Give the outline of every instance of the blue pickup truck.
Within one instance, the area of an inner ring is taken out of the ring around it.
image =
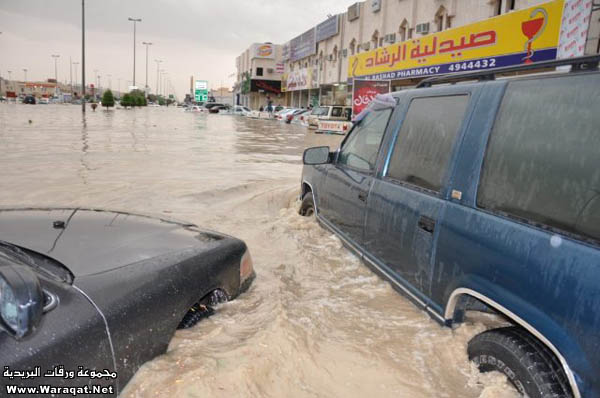
[[[416,88],[391,94],[392,105],[371,110],[357,123],[335,152],[324,146],[306,149],[301,185],[301,215],[315,215],[318,221],[341,238],[367,265],[443,325],[453,327],[479,311],[492,314],[481,318],[501,321],[502,327],[492,326],[469,341],[468,354],[481,371],[502,371],[521,394],[531,398],[564,397],[600,397],[600,87],[599,56],[594,56],[448,77],[430,78]],[[552,68],[552,72],[498,78],[537,67]],[[570,71],[553,71],[556,66],[571,65]]]

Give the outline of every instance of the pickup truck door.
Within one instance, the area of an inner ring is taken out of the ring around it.
[[[470,96],[468,92],[462,92],[455,95],[437,95],[432,89],[427,96],[413,94],[408,99],[408,109],[397,135],[392,141],[386,163],[382,171],[382,177],[374,182],[369,196],[365,228],[365,246],[367,257],[381,265],[423,304],[429,302],[433,264],[433,256],[438,230],[438,220],[442,217],[445,206],[445,186],[451,172],[452,157],[469,113]]]
[[[355,244],[361,245],[363,240],[365,209],[373,178],[377,156],[382,139],[392,112],[391,108],[382,110],[370,112],[350,133],[342,144],[341,148],[327,174],[321,197],[326,197],[325,204],[320,210],[320,216],[330,223]]]

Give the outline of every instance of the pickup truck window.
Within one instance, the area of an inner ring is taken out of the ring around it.
[[[338,117],[342,116],[343,108],[341,107],[333,107],[331,114],[332,117]]]
[[[409,107],[406,117],[398,134],[389,163],[387,177],[436,192],[440,191],[454,144],[468,104],[469,95],[455,95],[450,96],[419,98],[413,99]]]
[[[379,147],[392,111],[392,108],[379,111],[373,111],[367,114],[364,118],[353,130],[341,149],[338,159],[338,163],[361,170],[370,171],[374,169]]]
[[[600,74],[585,74],[551,78],[516,81],[509,83],[489,141],[479,188],[477,203],[480,207],[496,211],[595,240],[600,242],[600,139],[600,112],[596,111],[600,100]]]

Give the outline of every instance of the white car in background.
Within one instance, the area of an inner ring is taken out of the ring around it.
[[[235,105],[233,109],[233,114],[235,115],[246,116],[250,116],[252,112],[250,109],[244,106],[239,105]]]
[[[297,108],[284,108],[284,109],[276,113],[275,113],[274,117],[279,121],[285,121],[287,115],[292,113],[298,110]]]

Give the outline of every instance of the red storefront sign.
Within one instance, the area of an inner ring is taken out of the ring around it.
[[[363,80],[355,79],[353,87],[353,115],[357,115],[368,106],[368,105],[377,94],[385,94],[390,92],[390,81],[378,80]]]

